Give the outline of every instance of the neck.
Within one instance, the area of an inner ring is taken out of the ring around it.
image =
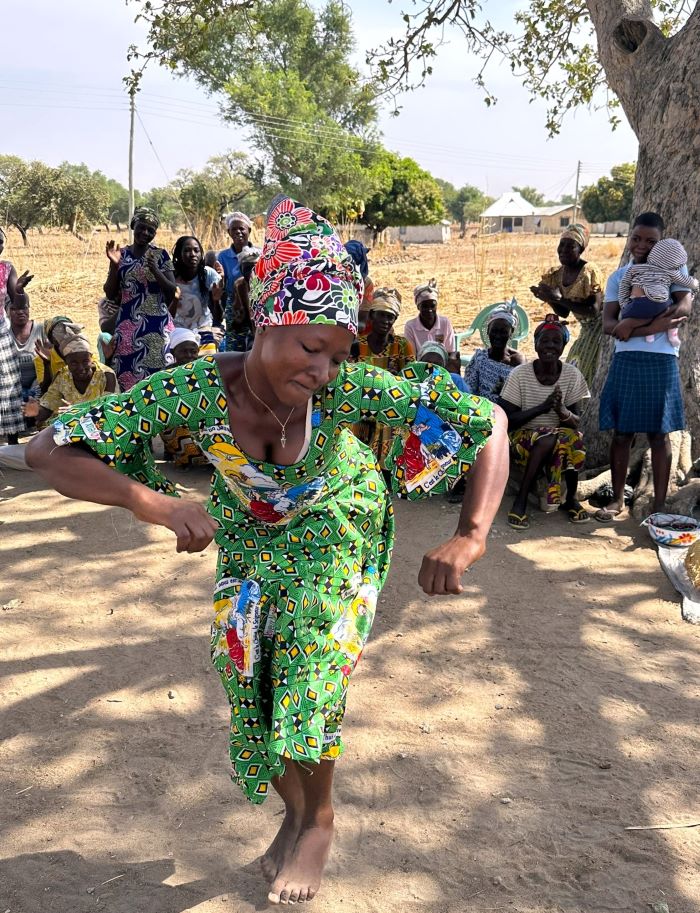
[[[141,244],[134,242],[131,247],[132,252],[135,256],[139,257],[143,256],[146,252],[148,248],[149,244]]]
[[[267,414],[266,406],[275,413],[289,412],[290,407],[280,401],[273,391],[259,359],[254,354],[254,349],[245,355],[243,363],[244,371],[244,385],[246,396],[253,411],[262,415]]]
[[[420,320],[423,325],[428,329],[432,329],[435,324],[437,320],[437,315],[433,315],[432,317],[427,317],[423,315],[420,315]]]
[[[384,349],[390,337],[390,333],[381,335],[373,329],[370,332],[368,336],[368,342],[372,347]]]
[[[180,268],[179,272],[180,276],[179,277],[187,281],[191,281],[197,274],[198,270],[198,267],[189,267],[183,264]]]
[[[488,351],[489,356],[494,360],[502,360],[503,357],[506,351],[507,346],[498,347],[491,345]]]
[[[550,363],[545,363],[539,358],[534,361],[533,365],[537,365],[540,374],[547,376],[555,376],[558,374],[561,362],[557,360]]]

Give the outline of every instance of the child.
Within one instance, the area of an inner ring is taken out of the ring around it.
[[[681,270],[687,263],[687,254],[682,244],[674,239],[669,238],[658,241],[652,248],[645,263],[631,265],[620,282],[619,299],[621,310],[621,319],[631,318],[650,322],[674,304],[670,291],[672,283],[695,292],[699,286],[698,281]],[[668,330],[668,339],[675,348],[681,345],[676,328]],[[648,343],[654,342],[654,335],[645,337]]]
[[[182,469],[188,469],[194,466],[207,466],[207,460],[195,443],[188,427],[174,427],[165,429],[161,434],[164,447],[164,459],[173,463],[175,467]],[[199,337],[193,332],[185,328],[177,328],[171,332],[166,351],[166,361],[171,368],[188,364],[199,357]]]

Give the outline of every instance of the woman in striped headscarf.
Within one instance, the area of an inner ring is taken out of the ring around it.
[[[596,265],[583,259],[582,255],[588,245],[590,233],[586,226],[578,223],[568,226],[561,236],[557,250],[560,265],[545,272],[539,285],[530,287],[533,295],[551,307],[558,316],[565,319],[572,313],[580,323],[579,334],[568,355],[566,362],[577,366],[590,386],[598,366],[602,333],[602,273]]]

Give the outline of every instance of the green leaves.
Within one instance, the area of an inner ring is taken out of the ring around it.
[[[595,184],[585,189],[581,197],[582,212],[589,222],[625,221],[629,220],[632,209],[633,196],[636,171],[636,165],[632,163],[626,163],[611,168],[611,177],[603,177]]]
[[[390,226],[435,224],[441,220],[445,214],[440,187],[435,179],[410,158],[403,158],[391,152],[383,151],[378,157],[374,170],[381,186],[367,201],[361,220],[378,232]]]

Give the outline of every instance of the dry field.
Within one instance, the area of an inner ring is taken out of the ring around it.
[[[406,319],[414,315],[411,292],[415,285],[435,277],[440,285],[443,312],[450,316],[457,330],[467,329],[475,314],[487,304],[515,296],[534,319],[544,315],[544,306],[532,298],[528,287],[538,281],[544,270],[556,264],[557,236],[502,235],[487,237],[469,237],[443,245],[420,245],[377,247],[370,257],[371,273],[376,284],[397,287],[404,296]],[[96,308],[107,269],[104,245],[108,236],[126,244],[126,234],[96,232],[85,242],[63,233],[30,233],[30,246],[24,248],[17,232],[9,231],[5,256],[12,261],[20,272],[28,268],[35,276],[30,289],[33,309],[37,317],[66,313],[85,325],[93,336],[97,331]],[[593,238],[587,257],[598,264],[606,275],[617,268],[625,239],[611,238]],[[170,232],[160,232],[156,242],[171,250],[177,236]]]

